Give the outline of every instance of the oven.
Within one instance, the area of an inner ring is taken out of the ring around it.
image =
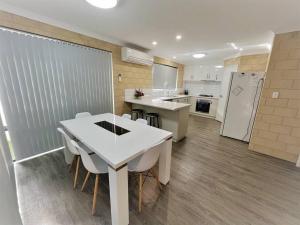
[[[210,114],[210,110],[212,102],[211,100],[201,99],[196,99],[195,110],[196,113],[199,113]]]
[[[206,117],[215,118],[216,116],[217,110],[218,100],[216,97],[204,96],[193,96],[191,100],[192,105],[191,105],[190,109],[190,113],[192,113],[192,114]]]

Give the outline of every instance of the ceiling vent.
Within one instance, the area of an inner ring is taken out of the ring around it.
[[[126,47],[122,47],[121,53],[122,55],[122,61],[138,64],[151,66],[152,64],[153,66],[153,57],[143,52],[132,49]]]

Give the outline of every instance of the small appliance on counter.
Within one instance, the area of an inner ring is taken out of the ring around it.
[[[184,91],[184,95],[189,95],[189,90],[185,89]]]

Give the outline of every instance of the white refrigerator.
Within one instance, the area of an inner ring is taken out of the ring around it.
[[[249,142],[252,130],[257,109],[264,81],[264,73],[249,72],[245,73],[235,72],[231,74],[231,78],[229,88],[229,93],[227,99],[224,116],[224,120],[222,124],[220,134],[224,136],[244,141]]]

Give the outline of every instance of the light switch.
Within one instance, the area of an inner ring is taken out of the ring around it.
[[[273,92],[272,94],[272,98],[275,99],[277,99],[279,96],[279,92]]]

